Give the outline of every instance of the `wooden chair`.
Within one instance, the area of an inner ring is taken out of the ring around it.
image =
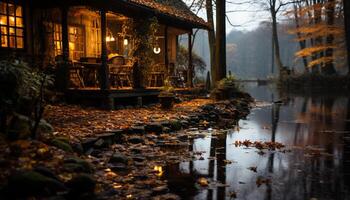
[[[162,87],[164,85],[165,77],[165,65],[163,64],[157,64],[153,66],[149,75],[148,86],[151,87]]]

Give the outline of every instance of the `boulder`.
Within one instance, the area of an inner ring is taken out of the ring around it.
[[[111,157],[109,161],[111,163],[119,163],[128,164],[129,160],[129,158],[125,155],[124,154],[119,152],[115,152]]]
[[[69,199],[93,199],[95,198],[95,194],[94,194],[96,183],[95,179],[91,176],[87,174],[82,174],[78,175],[72,179],[66,184],[70,190],[68,195],[69,197]]]
[[[8,180],[8,184],[4,190],[5,195],[10,197],[14,199],[19,198],[27,198],[35,196],[37,197],[41,197],[54,195],[58,192],[66,191],[64,184],[55,179],[46,176],[40,173],[33,171],[28,171],[26,172],[20,172],[14,175],[10,176]]]

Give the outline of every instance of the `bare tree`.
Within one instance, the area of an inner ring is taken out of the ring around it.
[[[208,23],[211,27],[210,31],[209,29],[208,32],[208,37],[210,56],[210,61],[211,77],[214,84],[211,85],[214,85],[218,81],[217,78],[215,63],[215,37],[214,24],[214,20],[213,7],[212,0],[206,0],[206,6],[207,19]]]
[[[216,43],[215,50],[216,48],[215,54],[216,60],[215,64],[216,70],[217,75],[216,80],[220,80],[226,77],[226,0],[216,0]]]

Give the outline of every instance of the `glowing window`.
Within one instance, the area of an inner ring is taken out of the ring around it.
[[[1,1],[0,4],[0,29],[1,47],[7,48],[22,49],[24,48],[24,32],[23,15],[23,11],[22,6],[11,3],[5,1]]]

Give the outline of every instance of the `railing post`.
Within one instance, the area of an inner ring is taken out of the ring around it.
[[[100,11],[101,23],[101,66],[99,71],[100,85],[100,89],[103,90],[108,90],[110,89],[109,78],[109,72],[107,60],[108,60],[107,49],[106,39],[107,31],[107,24],[106,11],[103,7]]]

